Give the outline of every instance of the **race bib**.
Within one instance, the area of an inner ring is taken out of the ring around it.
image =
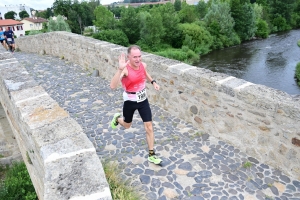
[[[147,96],[146,91],[146,89],[144,89],[140,91],[136,93],[137,103],[138,101],[138,103],[143,101],[146,100]]]
[[[7,38],[7,41],[12,41],[12,38]]]

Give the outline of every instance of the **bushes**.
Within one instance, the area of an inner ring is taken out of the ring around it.
[[[128,46],[129,45],[129,41],[127,37],[123,31],[121,30],[112,30],[108,29],[110,30],[106,30],[100,31],[100,32],[93,35],[93,38],[109,42],[120,45],[124,46]]]
[[[188,48],[189,47],[183,46],[182,49],[167,49],[163,51],[158,52],[154,52],[154,54],[158,55],[172,59],[173,59],[185,62],[185,63],[192,64],[197,62],[200,60],[200,56]]]
[[[258,19],[257,24],[256,22],[257,29],[255,35],[258,37],[263,38],[267,38],[269,34],[269,30],[268,25],[266,21],[261,19]]]
[[[297,44],[300,48],[300,40],[298,40]]]
[[[296,67],[295,76],[296,80],[298,85],[300,86],[300,62],[299,62]]]
[[[36,200],[38,199],[34,188],[28,172],[26,166],[24,162],[16,162],[8,169],[6,173],[5,179],[4,181],[0,183],[0,199],[19,200]]]

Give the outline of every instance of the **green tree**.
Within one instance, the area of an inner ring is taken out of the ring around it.
[[[93,38],[109,42],[120,45],[125,46],[125,47],[129,45],[129,41],[125,33],[121,30],[102,30],[104,31],[100,31],[100,32],[93,35]]]
[[[293,28],[299,28],[300,26],[300,0],[297,0],[295,4],[294,9],[292,16],[292,20],[291,24]]]
[[[181,0],[175,0],[174,5],[175,11],[179,12],[181,9]]]
[[[200,18],[197,15],[196,9],[195,6],[191,5],[188,5],[185,1],[182,3],[182,7],[178,14],[180,19],[180,22],[183,23],[192,23],[196,21],[196,20]]]
[[[140,18],[138,14],[135,9],[135,8],[129,6],[127,9],[123,9],[121,12],[121,17],[119,25],[120,29],[127,35],[130,44],[135,44],[139,39],[140,41]]]
[[[153,9],[158,11],[162,17],[162,21],[165,33],[166,34],[162,37],[162,41],[165,43],[170,45],[174,47],[178,47],[182,46],[178,44],[181,36],[181,33],[179,29],[178,31],[179,17],[173,5],[174,4],[168,3],[161,6],[154,8]]]
[[[73,1],[69,0],[56,0],[53,4],[53,8],[55,15],[61,15],[66,17],[67,18],[67,22],[73,33],[75,33],[82,34],[85,26],[88,26],[93,24],[94,17],[92,4],[82,0],[81,4],[78,0]]]
[[[140,13],[141,21],[140,26],[141,24],[140,33],[140,41],[141,47],[145,45],[154,51],[158,50],[159,47],[162,41],[162,39],[164,35],[164,30],[162,22],[162,18],[160,14],[158,12],[152,11],[151,13],[147,12],[142,12]]]
[[[64,19],[63,16],[59,15],[56,18],[56,20],[54,20],[51,18],[49,19],[48,24],[48,32],[57,31],[64,31],[71,32],[71,30],[68,24]]]
[[[250,4],[249,0],[231,0],[231,15],[234,19],[235,23],[234,29],[242,41],[251,39],[254,35],[256,30],[256,18],[254,10],[252,4]]]
[[[89,0],[88,4],[89,4],[92,10],[93,10],[100,5],[101,5],[100,2],[100,0]]]
[[[266,21],[262,19],[258,19],[257,22],[256,26],[257,28],[255,35],[258,37],[263,38],[267,38],[269,34],[269,30],[268,25]]]
[[[275,32],[279,31],[283,31],[291,29],[291,28],[288,24],[285,18],[280,14],[277,14],[273,16],[274,18],[272,19],[273,31]]]
[[[53,16],[54,16],[54,14],[51,8],[47,8],[46,10],[42,11],[37,11],[36,16],[39,17],[46,19],[48,19]]]
[[[271,22],[273,25],[274,26],[273,31],[282,31],[291,29],[292,16],[294,9],[296,1],[297,0],[269,0],[270,14]]]
[[[112,12],[110,11],[105,7],[101,5],[94,10],[94,14],[96,18],[93,22],[95,26],[100,28],[100,30],[113,29],[115,28],[115,20]]]
[[[27,17],[29,17],[29,15],[26,10],[22,10],[24,11],[19,12],[19,16],[22,20],[23,19]]]
[[[76,1],[72,4],[71,3],[71,8],[68,14],[68,19],[67,21],[73,33],[83,34],[84,28],[91,25],[94,18],[92,9],[90,5],[86,2],[84,1],[80,3]]]
[[[205,16],[207,12],[207,5],[205,1],[204,0],[200,0],[196,6],[196,10],[198,15],[200,19],[203,19]]]
[[[231,16],[230,11],[230,7],[229,3],[220,1],[221,0],[213,0],[204,19],[208,27],[209,32],[210,32],[213,37],[213,42],[212,47],[213,49],[217,49],[234,45],[240,43],[240,40],[234,30],[234,20]]]
[[[5,19],[11,19],[15,20],[15,15],[16,17],[17,13],[13,11],[10,11],[4,14],[4,16]]]
[[[72,1],[70,0],[55,0],[54,4],[53,2],[53,7],[52,7],[54,11],[55,16],[56,15],[59,15],[64,16],[68,18],[68,13],[71,9]]]
[[[108,10],[109,10],[113,13],[115,18],[120,18],[121,16],[121,14],[122,10],[126,9],[123,5],[122,7],[113,5],[114,6],[108,6]]]
[[[180,29],[183,33],[184,38],[182,38],[183,40],[183,45],[194,51],[195,53],[200,54],[205,54],[209,52],[212,44],[212,37],[208,30],[205,27],[201,26],[200,26],[194,23],[184,23],[186,24],[181,24],[179,25]]]

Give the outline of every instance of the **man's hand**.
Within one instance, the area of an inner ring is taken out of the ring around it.
[[[123,70],[129,62],[129,59],[127,62],[125,59],[125,55],[123,52],[119,57],[119,70]]]
[[[155,82],[153,82],[153,87],[154,85],[155,90],[159,90],[160,86]]]

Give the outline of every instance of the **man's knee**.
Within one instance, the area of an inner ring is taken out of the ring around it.
[[[144,122],[144,125],[147,132],[152,131],[153,131],[152,121],[148,121],[150,122]]]
[[[131,123],[127,123],[125,122],[122,124],[125,129],[129,129],[131,127]]]

